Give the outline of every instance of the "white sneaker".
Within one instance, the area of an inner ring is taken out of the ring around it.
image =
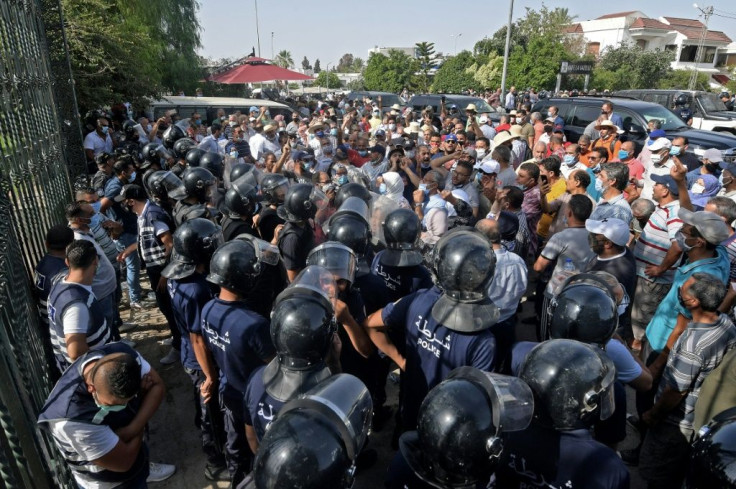
[[[123,323],[119,325],[118,330],[121,333],[125,333],[130,331],[136,328],[137,324],[130,322],[123,322]]]
[[[133,348],[136,346],[136,342],[131,340],[125,339],[121,339],[120,342],[126,345],[131,348]]]
[[[171,346],[173,343],[173,337],[169,337],[160,341],[159,340],[159,344],[166,346]]]
[[[180,352],[172,348],[171,348],[168,354],[160,359],[160,363],[163,365],[169,365],[174,363],[180,361]]]
[[[171,477],[176,471],[176,465],[168,464],[149,462],[149,474],[147,478],[146,482],[158,482],[163,481]]]

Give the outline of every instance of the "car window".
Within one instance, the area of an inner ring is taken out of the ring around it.
[[[596,106],[580,105],[574,105],[574,111],[571,112],[572,118],[571,122],[566,119],[566,123],[575,126],[585,128],[599,117],[601,113],[600,107]]]
[[[621,109],[617,107],[616,111],[621,117],[623,121],[623,130],[629,132],[633,132],[644,133],[646,128],[642,126],[640,119],[636,115],[636,114],[627,109]]]
[[[702,93],[697,95],[697,97],[704,110],[707,112],[726,111],[727,109],[724,103],[718,98],[716,94],[712,93]]]
[[[670,110],[659,105],[654,105],[650,106],[644,107],[635,110],[647,123],[653,119],[657,119],[661,122],[663,130],[674,130],[686,127],[682,120]],[[630,123],[640,126],[642,125],[637,122],[637,117],[632,117]],[[624,126],[628,130],[630,129],[626,125],[626,120]],[[643,127],[640,129],[633,129],[643,131]]]

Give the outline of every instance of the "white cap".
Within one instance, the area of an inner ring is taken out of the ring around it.
[[[490,159],[476,164],[474,168],[485,174],[490,174],[494,173],[496,174],[500,173],[500,164],[496,160]]]
[[[460,189],[454,189],[456,190],[452,190],[452,194],[457,200],[461,200],[468,204],[470,203],[470,199],[468,195],[464,190]]]
[[[615,244],[619,246],[625,246],[629,240],[629,227],[623,220],[615,218],[607,218],[602,220],[594,220],[590,219],[586,220],[585,225],[586,230],[592,233],[602,235]]]
[[[479,117],[479,123],[484,124],[488,123],[488,116],[484,114]]]
[[[671,143],[668,139],[664,137],[660,137],[655,140],[649,147],[650,151],[654,152],[659,151],[665,148],[671,148]]]

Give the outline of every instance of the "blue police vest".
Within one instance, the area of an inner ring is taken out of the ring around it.
[[[138,359],[138,353],[123,343],[118,342],[108,344],[94,351],[90,351],[76,360],[62,375],[49,396],[39,415],[38,422],[41,427],[47,428],[49,422],[63,420],[108,426],[113,431],[128,425],[134,418],[140,406],[140,398],[137,396],[130,401],[125,409],[117,412],[110,412],[102,419],[95,419],[100,411],[88,390],[83,375],[83,364],[92,358],[98,358],[115,353],[127,353]],[[75,453],[60,451],[73,471],[85,473],[85,477],[102,482],[118,482],[123,483],[136,477],[144,470],[148,470],[148,458],[147,447],[143,445],[134,464],[127,472],[115,472],[107,470],[96,472],[89,469],[96,465],[90,461],[81,461],[74,458]]]
[[[38,309],[40,318],[43,324],[48,326],[48,309],[47,302],[55,277],[67,269],[64,258],[53,256],[48,254],[43,257],[34,270],[34,283],[38,299]]]
[[[81,285],[74,283],[65,283],[60,275],[57,282],[53,284],[48,300],[48,315],[51,343],[61,372],[72,363],[72,359],[68,356],[62,318],[65,311],[70,305],[77,303],[83,304],[88,308],[90,317],[87,327],[86,340],[90,350],[97,349],[110,341],[111,337],[110,325],[107,324],[103,310],[93,293]]]
[[[171,231],[172,228],[170,219],[167,213],[157,205],[149,201],[147,205],[147,208],[141,217],[143,222],[139,230],[139,246],[142,258],[146,264],[150,266],[164,266],[166,263],[166,249],[162,242],[155,234],[154,222],[160,221],[166,224]]]

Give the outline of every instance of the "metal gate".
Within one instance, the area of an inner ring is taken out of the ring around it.
[[[0,481],[8,488],[32,488],[75,487],[65,465],[58,455],[50,438],[36,428],[36,418],[52,386],[42,344],[31,286],[32,269],[44,253],[44,233],[52,226],[63,222],[63,211],[71,196],[69,147],[81,152],[81,135],[73,129],[78,120],[74,104],[58,104],[57,97],[63,91],[73,100],[73,85],[68,63],[64,72],[51,64],[43,18],[58,12],[58,29],[62,29],[59,0],[0,0],[0,7],[0,191]],[[65,46],[56,45],[54,51],[66,52]]]

